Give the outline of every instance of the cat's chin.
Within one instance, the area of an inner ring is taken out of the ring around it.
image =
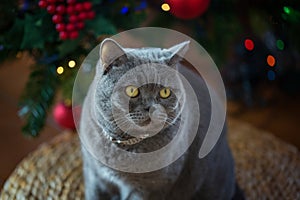
[[[151,119],[147,119],[147,120],[139,122],[135,122],[136,125],[142,127],[149,125],[151,123]]]

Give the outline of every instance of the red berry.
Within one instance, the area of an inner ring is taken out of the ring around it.
[[[87,14],[87,18],[90,19],[91,19],[95,18],[95,14],[96,15],[94,11],[89,11]]]
[[[68,5],[69,4],[73,4],[76,3],[76,0],[67,0]]]
[[[69,20],[70,22],[74,23],[78,21],[78,17],[75,15],[71,15],[70,17],[69,15]]]
[[[84,23],[82,22],[78,22],[77,24],[76,22],[76,27],[79,29],[83,29],[84,27]]]
[[[84,20],[88,18],[88,13],[84,12],[81,12],[78,16],[78,17],[80,20]]]
[[[61,15],[57,14],[55,14],[54,16],[53,14],[52,21],[56,24],[57,24],[61,22],[62,22],[63,19]]]
[[[75,25],[73,24],[68,24],[67,23],[66,30],[70,32],[74,30],[75,30]]]
[[[83,11],[83,7],[84,8],[82,3],[78,3],[75,5],[75,9],[78,13],[79,12]]]
[[[56,9],[55,5],[51,4],[52,5],[48,5],[47,8],[47,12],[51,14],[54,14]]]
[[[60,14],[64,14],[66,10],[65,6],[64,5],[60,5],[56,7],[56,12]]]
[[[66,12],[69,14],[71,14],[75,12],[75,7],[70,5],[68,7],[67,5]]]
[[[64,31],[60,32],[59,35],[60,39],[64,40],[68,39],[68,33]]]
[[[64,31],[66,27],[65,28],[65,24],[61,23],[57,23],[59,24],[56,24],[56,30],[60,32]]]
[[[72,31],[70,34],[70,38],[72,39],[76,39],[77,38],[79,34],[78,35],[78,31]]]
[[[42,0],[40,0],[38,3],[39,7],[42,8],[46,8],[48,4],[46,1]]]
[[[56,3],[56,0],[48,0],[46,1],[50,4],[52,4]]]
[[[92,6],[91,2],[84,2],[83,5],[84,9],[88,11],[90,10]]]

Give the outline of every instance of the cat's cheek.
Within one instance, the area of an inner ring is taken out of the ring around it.
[[[111,104],[113,109],[112,110],[120,111],[124,113],[126,113],[126,102],[125,98],[120,95],[116,94],[114,95],[112,95],[111,100]],[[128,102],[127,103],[128,105]]]

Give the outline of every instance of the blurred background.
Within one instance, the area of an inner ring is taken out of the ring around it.
[[[78,68],[88,52],[105,38],[124,30],[146,26],[156,26],[174,29],[188,35],[196,40],[206,49],[218,66],[225,84],[228,100],[228,119],[235,118],[245,121],[258,128],[268,131],[294,146],[300,147],[299,107],[300,93],[300,2],[296,0],[169,0],[69,0],[1,0],[0,7],[0,126],[1,131],[0,148],[0,187],[21,160],[38,146],[65,131],[75,131],[71,108],[72,87]]]

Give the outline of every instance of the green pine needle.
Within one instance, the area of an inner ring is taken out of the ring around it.
[[[57,87],[59,82],[57,76],[55,72],[56,68],[54,65],[48,66],[36,64],[38,65],[35,65],[25,89],[24,93],[21,99],[20,104],[19,116],[25,119],[26,123],[22,128],[23,134],[31,136],[36,137],[42,129],[44,127],[47,115],[47,112],[53,102]]]

